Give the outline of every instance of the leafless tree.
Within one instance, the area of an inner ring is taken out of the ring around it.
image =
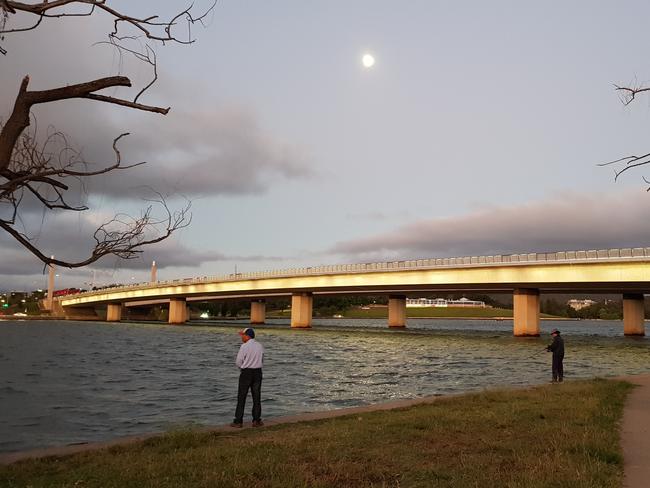
[[[609,162],[600,164],[599,166],[614,166],[615,175],[614,179],[616,180],[624,173],[635,168],[646,165],[650,163],[650,153],[646,153],[641,155],[631,155]],[[650,87],[643,86],[642,84],[638,84],[627,86],[621,86],[614,84],[615,89],[619,94],[621,102],[627,106],[637,99],[637,95],[650,91]],[[646,191],[650,191],[650,180],[643,176],[643,180],[649,185]]]
[[[114,255],[127,259],[135,257],[142,252],[143,246],[164,240],[174,232],[190,224],[189,204],[180,211],[171,211],[162,195],[158,193],[152,204],[159,204],[163,210],[163,218],[154,217],[150,205],[137,217],[118,215],[98,228],[94,233],[95,245],[87,258],[72,262],[50,257],[21,226],[21,204],[28,199],[36,200],[45,211],[65,211],[78,212],[89,210],[86,205],[69,203],[68,197],[73,179],[82,183],[85,179],[128,169],[143,163],[123,164],[118,144],[127,133],[121,134],[113,140],[114,161],[94,169],[72,148],[64,134],[54,131],[48,134],[39,143],[37,131],[29,128],[34,119],[32,107],[61,100],[78,99],[119,105],[131,109],[166,115],[170,109],[141,103],[139,99],[157,79],[156,55],[152,45],[171,43],[190,44],[194,42],[191,28],[197,24],[201,24],[214,7],[216,0],[201,15],[195,16],[191,6],[167,20],[161,20],[157,15],[134,17],[108,6],[110,0],[47,0],[27,2],[0,0],[0,55],[10,55],[2,44],[6,35],[35,30],[47,19],[104,15],[112,19],[113,25],[106,41],[122,55],[129,55],[151,66],[152,80],[130,100],[98,93],[107,88],[131,86],[130,78],[123,76],[112,76],[40,91],[29,91],[30,76],[23,78],[11,113],[4,123],[0,123],[0,207],[4,210],[0,217],[0,227],[46,264],[54,264],[70,268],[88,265],[105,255]]]

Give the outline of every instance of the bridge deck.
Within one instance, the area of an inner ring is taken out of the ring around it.
[[[183,297],[190,300],[226,297],[246,297],[284,295],[304,291],[321,294],[364,293],[403,293],[419,291],[466,291],[507,292],[517,288],[534,288],[544,292],[593,292],[616,293],[628,292],[645,293],[650,287],[650,248],[581,251],[435,259],[363,264],[324,266],[264,272],[243,273],[214,277],[189,278],[98,290],[61,298],[60,303],[65,307],[115,302],[147,301]]]

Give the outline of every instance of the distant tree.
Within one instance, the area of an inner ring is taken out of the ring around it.
[[[603,301],[599,301],[589,306],[576,310],[567,306],[568,316],[572,318],[591,319],[618,320],[623,318],[621,301],[613,300],[607,300]]]
[[[232,300],[230,304],[229,311],[229,316],[233,317],[237,317],[239,315],[246,315],[250,310],[250,300]]]
[[[220,303],[213,301],[209,302],[203,302],[196,305],[202,312],[207,312],[211,318],[219,315],[220,311]]]
[[[340,296],[314,296],[313,305],[314,314],[321,316],[330,316],[335,314],[344,312],[349,309],[363,306],[381,304],[387,304],[387,296],[349,295],[344,295]]]
[[[567,305],[553,298],[547,298],[542,300],[540,306],[540,312],[550,315],[562,317],[567,317],[568,315]]]
[[[87,205],[74,203],[69,198],[70,183],[127,169],[144,163],[124,164],[118,147],[119,141],[129,133],[122,133],[113,139],[114,161],[90,169],[88,162],[69,145],[65,134],[54,131],[40,141],[36,130],[28,130],[33,119],[32,108],[41,104],[72,99],[78,99],[118,105],[130,109],[167,115],[169,108],[144,104],[139,99],[157,80],[156,56],[152,44],[180,43],[187,44],[194,42],[191,32],[192,25],[202,22],[206,14],[213,9],[215,2],[202,15],[194,16],[190,7],[179,12],[168,20],[162,20],[156,15],[136,17],[110,6],[108,0],[49,0],[25,2],[0,0],[0,54],[7,55],[7,49],[1,45],[7,35],[35,30],[47,20],[59,20],[66,17],[89,17],[95,15],[104,15],[111,19],[113,27],[105,42],[114,47],[121,56],[128,55],[151,67],[152,80],[138,92],[133,99],[124,99],[100,93],[104,89],[118,87],[131,87],[131,80],[125,76],[111,76],[40,91],[29,91],[30,76],[24,76],[17,86],[17,96],[11,113],[4,123],[0,122],[0,228],[46,264],[50,263],[70,268],[88,265],[106,255],[114,255],[127,259],[136,257],[145,245],[159,242],[190,223],[189,204],[180,211],[171,211],[160,193],[151,203],[160,205],[163,210],[162,217],[154,217],[151,204],[137,217],[118,215],[98,227],[94,234],[95,244],[88,257],[74,262],[51,258],[22,227],[21,205],[29,199],[34,200],[47,212],[58,210],[77,212],[88,210]],[[179,38],[176,32],[184,32]]]
[[[278,310],[282,311],[290,307],[291,301],[290,299],[282,298],[269,298],[266,303],[266,307],[267,311],[270,310]]]

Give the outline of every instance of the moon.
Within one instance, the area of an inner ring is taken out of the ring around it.
[[[362,63],[365,68],[371,68],[375,63],[375,57],[370,54],[367,53],[363,55],[362,59]]]

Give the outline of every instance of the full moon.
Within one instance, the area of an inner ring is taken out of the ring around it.
[[[375,58],[370,54],[364,54],[362,58],[362,63],[365,68],[368,68],[372,67],[375,63]]]

